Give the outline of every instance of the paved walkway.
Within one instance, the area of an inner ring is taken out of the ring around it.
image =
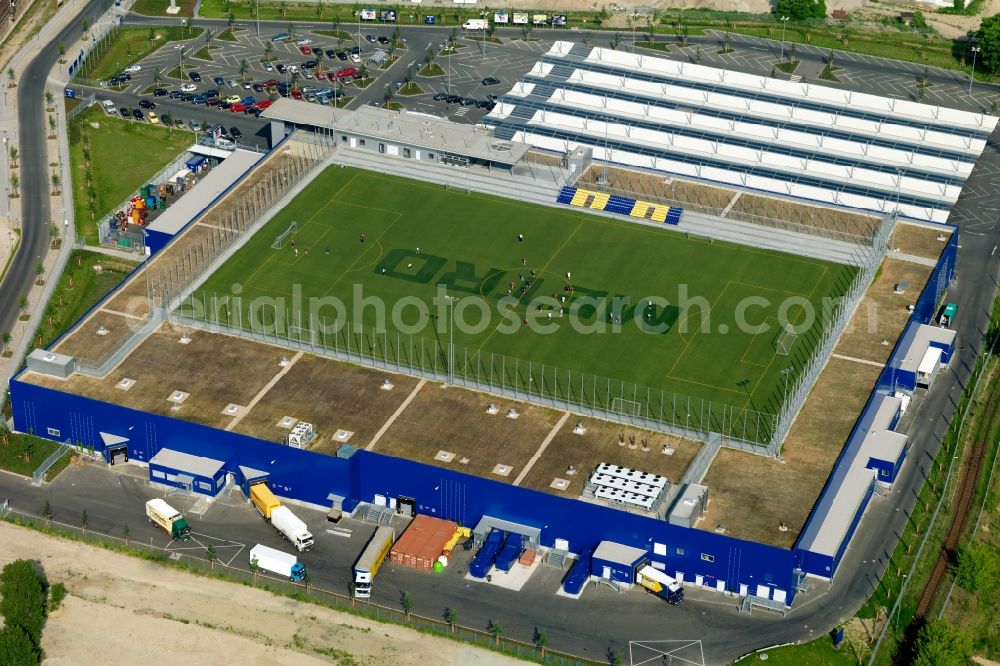
[[[407,397],[397,409],[382,426],[365,448],[370,451],[393,424],[398,417],[402,414],[419,392],[427,383],[426,379],[422,378]]]

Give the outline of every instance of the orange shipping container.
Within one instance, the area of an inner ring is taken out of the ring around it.
[[[442,554],[444,547],[454,534],[457,526],[454,522],[423,515],[418,515],[394,545],[390,554],[390,560],[401,565],[420,570],[431,570],[435,561]]]

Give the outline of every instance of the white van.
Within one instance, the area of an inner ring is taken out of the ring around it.
[[[108,115],[116,115],[117,111],[115,104],[110,100],[103,100],[101,103],[102,107]]]
[[[488,29],[488,19],[469,19],[462,25],[463,30],[469,30],[476,31]]]

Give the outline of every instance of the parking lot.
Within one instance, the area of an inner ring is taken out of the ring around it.
[[[502,44],[478,41],[459,34],[453,51],[444,51],[451,32],[441,29],[402,29],[398,48],[390,49],[391,28],[383,26],[364,26],[348,40],[321,34],[324,29],[299,29],[293,38],[273,40],[276,30],[262,30],[259,38],[253,28],[236,25],[232,31],[235,41],[215,39],[211,42],[211,60],[195,57],[207,45],[203,35],[187,41],[168,43],[149,56],[126,67],[128,78],[95,92],[99,100],[110,99],[119,114],[137,122],[150,122],[153,114],[159,122],[165,113],[176,128],[210,127],[221,122],[233,140],[266,148],[265,123],[258,118],[260,112],[281,95],[329,104],[342,95],[346,108],[385,104],[387,88],[393,91],[392,102],[412,111],[427,113],[462,123],[476,123],[511,86],[549,46],[549,42],[506,39]],[[435,76],[421,74],[429,52],[434,53]],[[408,74],[415,85],[410,95],[404,87]],[[392,50],[396,58],[387,63]]]

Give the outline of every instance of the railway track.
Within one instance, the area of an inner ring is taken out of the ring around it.
[[[1000,383],[995,378],[984,406],[982,418],[975,434],[975,444],[959,488],[951,525],[928,580],[922,592],[916,608],[914,619],[919,621],[924,618],[938,591],[958,543],[970,512],[971,504],[982,464],[987,448],[988,436],[993,430],[997,418],[1000,418],[1000,412],[997,408],[1000,401]]]

